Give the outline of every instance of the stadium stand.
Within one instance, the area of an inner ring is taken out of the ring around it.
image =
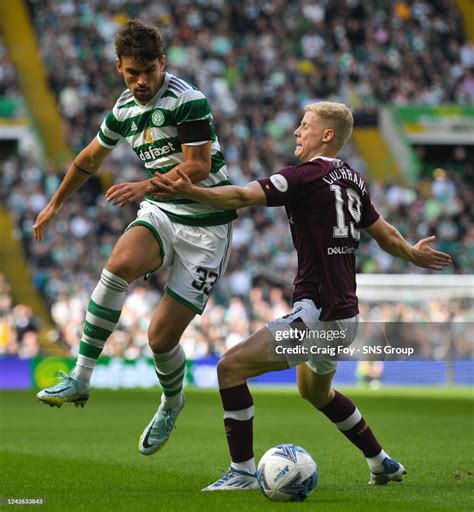
[[[11,355],[16,354],[23,358],[33,357],[39,355],[41,351],[38,335],[40,328],[40,324],[39,320],[33,313],[30,307],[24,304],[15,304],[11,292],[10,284],[3,273],[0,273],[0,355]]]

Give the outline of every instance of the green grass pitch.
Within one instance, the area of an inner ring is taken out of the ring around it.
[[[142,456],[137,449],[139,435],[154,413],[159,397],[159,390],[93,391],[86,407],[82,410],[69,405],[60,409],[50,408],[36,401],[33,392],[2,392],[0,402],[1,465],[0,498],[42,498],[46,503],[35,508],[65,511],[85,510],[90,511],[198,511],[203,512],[287,510],[312,511],[384,511],[473,511],[474,401],[472,391],[455,389],[384,389],[373,392],[350,389],[344,390],[357,404],[386,450],[405,465],[408,472],[403,483],[374,487],[368,485],[368,469],[362,456],[323,416],[298,397],[294,390],[254,390],[255,410],[255,451],[257,459],[268,448],[279,443],[297,443],[308,449],[319,465],[319,484],[313,495],[304,503],[271,503],[259,491],[223,493],[200,493],[199,490],[222,475],[228,464],[220,401],[217,391],[188,390],[186,406],[168,443],[161,452],[149,457]]]

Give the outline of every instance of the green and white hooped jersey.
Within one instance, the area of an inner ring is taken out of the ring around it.
[[[102,146],[112,149],[125,140],[145,166],[149,179],[157,172],[165,174],[184,160],[177,127],[183,123],[207,119],[212,122],[212,112],[208,101],[204,94],[184,80],[166,72],[162,87],[146,105],[139,104],[128,89],[124,91],[101,125],[97,138]],[[148,196],[144,199],[155,204],[161,209],[175,222],[190,225],[208,226],[228,223],[237,217],[236,212],[232,210],[223,211],[186,199],[179,199],[167,201],[160,201]],[[211,171],[209,177],[198,183],[203,187],[214,187],[230,184],[226,171],[226,163],[216,135],[212,128],[212,148]]]

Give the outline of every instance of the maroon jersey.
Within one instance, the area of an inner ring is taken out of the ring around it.
[[[356,291],[355,254],[360,240],[360,229],[372,225],[380,216],[372,204],[366,185],[362,176],[341,160],[322,157],[302,164],[283,168],[269,178],[258,180],[266,196],[268,206],[285,206],[298,259],[298,272],[294,282],[293,302],[306,298],[312,299],[321,311],[320,320],[334,320],[353,317],[358,313],[358,301]]]

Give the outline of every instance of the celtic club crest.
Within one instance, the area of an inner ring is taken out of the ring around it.
[[[160,126],[164,123],[165,119],[164,114],[159,110],[155,110],[152,115],[152,123],[156,126]]]

